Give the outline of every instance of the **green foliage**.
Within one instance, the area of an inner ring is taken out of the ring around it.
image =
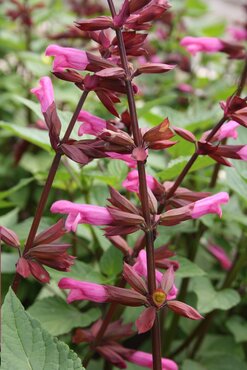
[[[39,321],[44,329],[48,331],[52,335],[56,336],[70,332],[73,328],[80,327],[85,327],[89,325],[98,319],[100,315],[100,310],[96,308],[92,308],[86,312],[81,312],[77,309],[71,305],[68,305],[65,300],[59,297],[50,297],[42,299],[36,300],[34,304],[30,306],[27,312],[35,319]]]
[[[231,289],[224,289],[220,291],[215,290],[212,284],[209,279],[205,277],[201,277],[193,280],[193,289],[197,296],[198,300],[197,305],[197,309],[203,314],[208,313],[215,309],[228,310],[233,307],[237,305],[240,301],[240,296],[235,290]]]
[[[54,338],[45,330],[41,326],[38,321],[34,319],[26,312],[18,299],[10,288],[5,300],[3,307],[2,343],[2,370],[14,369],[19,370],[28,370],[32,369],[39,370],[82,370],[81,362],[77,355],[64,343]]]
[[[237,343],[246,342],[247,340],[247,324],[245,320],[242,317],[238,316],[233,316],[226,322],[226,326],[228,329],[233,335]]]
[[[176,276],[179,277],[183,278],[192,277],[196,277],[205,275],[205,272],[196,264],[192,262],[188,259],[184,257],[180,256],[173,258],[178,261],[180,266],[176,273]]]

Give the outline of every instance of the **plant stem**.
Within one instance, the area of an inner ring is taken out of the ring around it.
[[[59,165],[62,155],[59,151],[56,153],[49,171],[47,179],[40,198],[35,214],[24,249],[24,253],[31,248],[38,229],[48,197]],[[88,91],[84,91],[79,101],[71,119],[68,126],[64,136],[60,143],[67,142],[76,122],[81,109],[88,95]],[[20,275],[16,273],[13,281],[12,288],[16,294],[21,279]]]
[[[148,285],[149,293],[151,296],[156,288],[154,252],[154,235],[151,223],[150,210],[149,210],[147,186],[145,168],[145,163],[138,160],[137,164],[139,181],[139,191],[143,216],[147,226],[145,233],[147,257]],[[121,29],[116,29],[116,33],[122,66],[126,74],[125,83],[126,86],[128,103],[132,126],[134,141],[137,147],[142,147],[142,136],[139,127],[134,96],[131,80],[131,72],[129,68],[128,63],[124,41]],[[157,313],[154,325],[152,329],[152,343],[153,365],[154,370],[162,370],[161,359],[161,342],[158,316]],[[116,14],[115,7],[112,0],[108,0],[108,4],[113,18]]]

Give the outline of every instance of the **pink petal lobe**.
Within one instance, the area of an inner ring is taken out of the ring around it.
[[[50,78],[46,76],[44,77],[42,77],[39,82],[41,84],[36,88],[31,89],[31,93],[32,93],[36,96],[39,101],[41,105],[42,114],[43,113],[45,113],[49,107],[54,101],[54,95],[52,83]]]
[[[222,211],[220,207],[221,204],[226,204],[229,200],[229,195],[225,192],[221,192],[219,193],[205,198],[200,200],[196,201],[192,210],[191,215],[192,218],[198,218],[204,215],[212,213],[218,214],[220,218],[222,215]]]

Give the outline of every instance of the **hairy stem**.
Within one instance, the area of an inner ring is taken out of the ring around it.
[[[56,153],[49,171],[47,179],[40,198],[35,214],[29,233],[25,246],[24,251],[25,252],[31,248],[39,226],[49,195],[62,155],[60,152]],[[81,109],[88,95],[88,91],[84,91],[78,103],[74,113],[70,121],[67,129],[61,143],[63,143],[67,141],[73,129],[76,122]],[[12,288],[16,294],[21,279],[20,275],[16,273],[13,281]]]

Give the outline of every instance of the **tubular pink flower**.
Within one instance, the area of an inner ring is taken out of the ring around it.
[[[129,172],[126,178],[122,183],[122,186],[126,188],[129,191],[138,193],[139,191],[139,182],[138,171],[136,170],[132,170],[134,171]],[[153,191],[154,190],[156,185],[156,181],[152,176],[148,175],[146,175],[147,184],[149,188]]]
[[[106,154],[110,157],[114,159],[118,159],[124,161],[128,166],[128,167],[132,168],[136,168],[137,164],[136,160],[134,160],[130,154],[121,154],[113,152],[106,152]]]
[[[93,115],[86,111],[80,111],[79,115],[77,120],[84,123],[80,126],[78,133],[79,136],[82,136],[84,134],[88,134],[96,136],[102,132],[106,127],[106,121],[103,119],[99,117]]]
[[[187,93],[193,93],[194,91],[193,87],[190,85],[185,83],[181,83],[178,85],[178,89],[182,92]]]
[[[138,365],[142,367],[146,367],[152,369],[153,367],[153,362],[152,355],[149,353],[144,352],[140,351],[134,351],[133,353],[127,354],[124,356],[126,359],[128,361]],[[162,370],[178,370],[178,367],[176,363],[172,360],[164,358],[162,358]]]
[[[88,282],[80,281],[70,278],[62,278],[59,282],[58,284],[59,288],[64,289],[70,289],[70,292],[67,298],[67,302],[70,303],[76,300],[88,300],[99,303],[106,302],[109,297],[107,290],[105,287],[99,284]]]
[[[231,26],[227,28],[232,37],[237,41],[243,41],[247,40],[247,30],[244,28],[240,26]]]
[[[76,231],[78,224],[82,224],[84,223],[94,225],[107,225],[111,223],[113,219],[108,210],[104,207],[93,205],[73,203],[69,201],[63,200],[54,202],[51,208],[51,212],[54,213],[68,214],[66,221],[65,226],[68,231]]]
[[[191,213],[191,217],[195,219],[207,214],[218,214],[220,218],[222,215],[222,211],[220,207],[221,204],[225,204],[229,201],[229,197],[228,193],[224,192],[220,192],[220,193],[205,198],[197,201],[195,202]]]
[[[147,278],[147,263],[146,252],[145,250],[141,250],[136,260],[136,262],[133,266],[134,269],[139,275],[144,277]],[[167,296],[167,300],[171,300],[176,298],[178,290],[175,285],[176,284],[173,284]],[[163,275],[160,271],[156,269],[156,279],[157,285],[161,283]]]
[[[224,46],[221,40],[217,38],[213,37],[195,37],[187,36],[182,39],[180,43],[181,46],[185,47],[185,48],[190,54],[195,55],[199,52],[213,53],[214,52],[220,51]]]
[[[236,130],[237,127],[239,127],[239,124],[236,122],[232,120],[221,126],[216,135],[214,135],[214,139],[220,141],[226,138],[230,138],[237,139],[238,135],[238,133]]]
[[[89,63],[86,52],[78,49],[66,47],[62,47],[58,45],[54,44],[47,46],[47,48],[45,54],[47,56],[53,56],[55,57],[53,65],[53,71],[56,72],[60,72],[64,70],[65,69],[70,68],[78,70],[85,70],[86,67]]]
[[[242,160],[247,160],[247,145],[246,145],[242,147],[241,150],[240,149],[237,153]]]
[[[224,249],[217,245],[211,244],[210,243],[207,247],[207,249],[219,262],[221,266],[224,270],[228,270],[231,268],[232,264],[232,262],[224,250]]]
[[[52,83],[50,78],[46,76],[44,77],[42,77],[39,82],[41,84],[36,88],[31,89],[31,93],[33,93],[38,99],[41,105],[42,114],[43,113],[45,113],[49,107],[54,101],[54,93]]]

